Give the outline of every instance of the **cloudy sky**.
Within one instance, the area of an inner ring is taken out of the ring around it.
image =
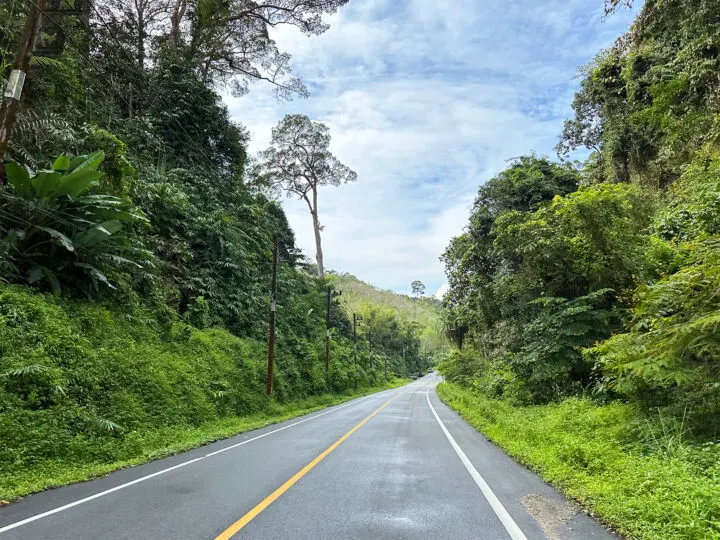
[[[225,98],[235,119],[245,124],[252,134],[251,152],[260,151],[269,143],[271,128],[287,113],[300,112],[331,127],[333,154],[359,174],[358,183],[320,191],[320,212],[326,268],[351,273],[379,287],[407,292],[411,281],[421,279],[432,295],[446,282],[442,265],[438,259],[451,237],[463,231],[477,187],[504,168],[508,158],[532,152],[551,155],[564,119],[569,116],[578,67],[590,61],[599,50],[610,45],[627,27],[633,14],[624,9],[604,21],[601,0],[353,0],[327,20],[332,26],[323,36],[309,38],[292,29],[279,30],[274,36],[282,50],[292,53],[294,70],[304,78],[312,96],[287,103],[277,103],[268,87],[256,83],[246,97]],[[293,199],[283,203],[302,250],[314,258],[314,242],[308,207]]]

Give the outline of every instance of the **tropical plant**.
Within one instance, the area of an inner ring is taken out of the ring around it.
[[[601,366],[604,373],[603,387],[633,396],[652,405],[664,405],[673,404],[703,429],[714,432],[720,428],[717,420],[720,407],[720,239],[713,238],[705,241],[684,245],[681,249],[687,254],[687,262],[677,271],[652,284],[640,287],[636,294],[636,303],[629,332],[618,334],[586,352],[587,356]]]
[[[108,273],[142,268],[152,263],[152,257],[134,238],[131,226],[147,222],[146,218],[127,202],[113,196],[91,192],[91,188],[97,184],[102,174],[97,170],[105,157],[102,152],[72,158],[64,155],[57,158],[51,169],[32,172],[14,162],[8,163],[6,169],[9,189],[0,190],[0,231],[7,259],[11,262],[15,275],[10,279],[49,288],[58,293],[63,288],[81,291],[89,296],[100,292],[100,285],[114,288]]]

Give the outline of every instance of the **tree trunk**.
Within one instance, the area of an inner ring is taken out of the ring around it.
[[[176,47],[180,45],[181,37],[181,24],[184,17],[187,5],[185,0],[176,0],[174,9],[171,18],[170,41],[172,45]]]
[[[5,89],[5,98],[0,97],[0,137],[0,186],[6,183],[4,167],[2,163],[3,157],[9,143],[11,133],[19,107],[23,86],[37,39],[42,27],[42,14],[45,7],[45,0],[30,3],[28,15],[25,24],[22,37],[18,45],[10,78]],[[14,78],[15,82],[10,89],[11,82]]]
[[[138,26],[137,61],[140,72],[144,75],[144,71],[145,53],[144,49],[145,43],[145,22],[143,12],[139,9],[138,16]]]
[[[313,223],[316,247],[316,259],[318,270],[318,276],[323,279],[324,275],[323,255],[321,243],[321,235],[320,224],[318,216],[317,189],[313,189],[313,206],[311,211],[313,219]]]
[[[323,256],[321,243],[320,226],[319,221],[317,217],[317,213],[315,210],[312,215],[313,219],[314,232],[315,236],[316,250],[316,259],[318,270],[318,276],[323,279],[324,275]]]

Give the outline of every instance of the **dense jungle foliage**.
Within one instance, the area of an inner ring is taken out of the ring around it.
[[[278,50],[266,29],[287,23],[312,36],[327,29],[320,16],[335,11],[345,0],[297,1],[291,17],[267,3],[242,11],[240,4],[200,0],[181,3],[108,1],[48,4],[6,158],[6,184],[0,186],[0,419],[0,467],[21,470],[42,469],[43,460],[107,463],[138,454],[119,450],[151,429],[189,426],[267,410],[264,381],[274,234],[279,240],[275,401],[279,402],[385,384],[384,363],[376,360],[362,341],[355,354],[351,321],[336,299],[330,304],[331,366],[325,371],[326,295],[330,282],[319,278],[300,252],[280,204],[253,188],[246,172],[248,135],[244,127],[232,120],[218,93],[229,86],[236,94],[248,91],[251,82],[274,85],[280,98],[306,94],[303,83],[289,72],[289,55]],[[410,375],[422,364],[418,329],[399,324],[392,313],[377,323],[389,342],[377,344],[376,354],[391,356],[388,377]],[[5,85],[31,1],[0,2],[0,74]]]
[[[720,258],[720,146],[720,29],[716,1],[649,1],[644,4],[629,32],[582,70],[583,78],[572,105],[575,116],[566,122],[557,148],[561,156],[582,148],[592,151],[584,163],[555,162],[532,155],[520,158],[480,188],[465,233],[453,239],[443,256],[450,283],[445,315],[445,328],[461,349],[446,367],[448,378],[478,387],[491,396],[511,398],[518,403],[544,403],[583,394],[630,400],[651,411],[659,407],[682,419],[696,435],[720,437],[720,305],[718,273]]]

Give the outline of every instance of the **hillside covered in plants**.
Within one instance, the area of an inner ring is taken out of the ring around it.
[[[357,323],[357,335],[366,342],[374,333],[378,338],[375,343],[381,347],[383,343],[383,328],[388,326],[383,320],[391,321],[409,335],[417,336],[419,340],[415,345],[419,361],[417,365],[418,371],[424,371],[448,349],[448,342],[444,334],[441,321],[441,303],[438,299],[421,295],[411,296],[380,289],[361,280],[350,274],[332,272],[329,277],[332,284],[343,292],[338,300],[350,319],[360,317]]]

